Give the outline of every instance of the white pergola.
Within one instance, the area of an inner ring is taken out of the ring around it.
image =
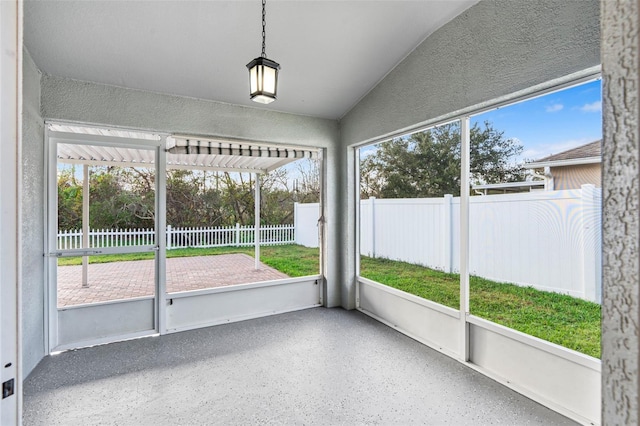
[[[62,163],[83,165],[83,210],[82,221],[83,249],[89,249],[89,166],[155,167],[157,161],[155,151],[150,149],[126,148],[105,144],[106,138],[139,143],[146,141],[164,142],[164,147],[167,169],[174,169],[252,173],[255,178],[254,202],[255,206],[255,230],[254,234],[255,260],[255,269],[259,269],[260,259],[260,175],[264,174],[303,158],[319,158],[319,151],[306,148],[252,142],[202,138],[180,135],[166,135],[134,131],[93,127],[83,127],[52,123],[47,126],[51,136],[57,140],[57,161]],[[83,255],[83,286],[88,286],[88,255]]]

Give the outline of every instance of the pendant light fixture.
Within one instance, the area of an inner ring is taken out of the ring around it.
[[[261,56],[252,60],[247,66],[249,71],[250,85],[250,99],[258,103],[268,104],[276,100],[277,84],[278,73],[280,68],[279,64],[271,60],[266,57],[265,49],[266,45],[265,41],[266,37],[265,28],[266,24],[265,13],[266,0],[262,0],[262,51]]]

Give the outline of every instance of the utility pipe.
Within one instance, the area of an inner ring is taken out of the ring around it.
[[[260,175],[257,173],[255,173],[255,195],[254,199],[255,207],[255,214],[254,212],[255,219],[254,234],[255,256],[255,270],[260,270]]]
[[[82,220],[82,249],[89,249],[89,200],[90,196],[89,185],[89,167],[86,163],[83,167],[83,197]],[[82,287],[89,287],[88,282],[88,256],[82,256]]]

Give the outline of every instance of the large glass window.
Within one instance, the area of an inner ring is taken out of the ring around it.
[[[461,182],[461,123],[454,122],[359,149],[360,193],[360,276],[455,309],[459,309],[463,249],[469,247],[469,306],[470,314],[594,357],[600,356],[601,258],[601,88],[599,79],[464,118],[469,127],[469,182]],[[461,221],[461,185],[469,184],[469,234],[467,239]]]
[[[265,174],[244,173],[224,171],[204,171],[193,169],[168,169],[167,174],[167,292],[171,293],[319,274],[319,248],[317,224],[320,213],[318,159],[304,159]],[[256,212],[256,178],[259,182],[259,262],[255,260]],[[310,233],[311,239],[303,238]]]
[[[460,124],[456,121],[360,149],[360,272],[361,276],[455,309],[459,309],[459,276],[455,267],[458,251],[454,243],[457,237],[455,223],[459,221],[460,171],[461,163]]]
[[[471,141],[470,258],[470,310],[472,314],[595,357],[600,357],[601,247],[601,92],[600,81],[593,81],[471,117]],[[487,143],[496,147],[487,150]]]

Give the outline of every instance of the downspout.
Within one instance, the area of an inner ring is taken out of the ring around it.
[[[545,191],[553,191],[554,189],[554,178],[552,174],[549,166],[544,167],[545,185]]]
[[[255,208],[254,211],[254,244],[255,270],[260,270],[260,213],[261,201],[260,186],[260,174],[256,172],[255,175],[255,189],[254,204]]]

